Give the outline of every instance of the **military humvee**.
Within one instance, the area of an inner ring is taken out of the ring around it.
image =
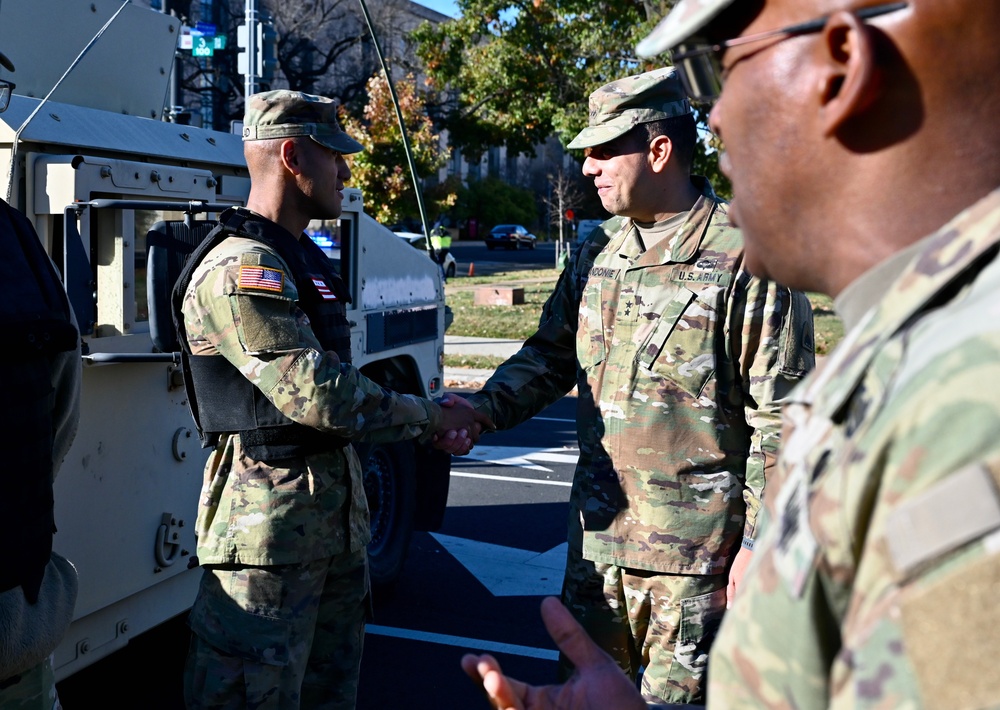
[[[73,624],[53,659],[60,680],[127,644],[129,639],[184,611],[192,603],[200,574],[195,561],[194,521],[207,451],[200,448],[188,409],[165,300],[184,255],[207,230],[215,213],[248,197],[249,183],[239,136],[161,121],[180,24],[169,16],[119,0],[4,0],[0,8],[0,45],[18,70],[6,78],[17,83],[8,111],[0,115],[0,185],[10,203],[28,215],[61,274],[84,338],[81,426],[56,482],[56,549],[78,566],[80,590]],[[370,378],[398,391],[433,397],[441,393],[445,313],[444,294],[439,266],[365,214],[361,193],[348,189],[343,216],[333,224],[318,225],[354,298],[349,308],[355,364]],[[372,514],[372,573],[375,583],[390,583],[400,571],[412,530],[439,527],[447,496],[450,459],[409,443],[365,449],[365,487]]]

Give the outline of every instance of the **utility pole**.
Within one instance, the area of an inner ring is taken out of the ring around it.
[[[245,98],[260,91],[260,77],[258,71],[258,58],[262,49],[259,45],[261,34],[258,29],[260,24],[259,9],[259,0],[245,0],[245,24],[238,29],[238,45],[245,48],[245,52],[240,58],[239,68],[245,79]]]
[[[173,62],[172,60],[169,79],[168,102],[163,120],[174,122],[180,122],[178,119],[182,112],[179,99],[179,82],[180,60],[181,56],[178,48],[175,48]],[[169,0],[162,0],[161,9],[162,14],[176,16],[173,10],[168,8],[168,4]]]

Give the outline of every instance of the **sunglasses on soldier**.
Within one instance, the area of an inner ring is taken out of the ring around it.
[[[809,21],[777,29],[735,38],[712,44],[694,42],[681,44],[671,54],[672,61],[692,101],[710,103],[718,99],[723,86],[724,72],[721,61],[722,54],[726,49],[775,38],[777,43],[793,37],[819,32],[825,27],[830,15],[826,15]],[[859,20],[866,20],[903,9],[908,6],[908,2],[893,2],[859,9],[853,13]]]

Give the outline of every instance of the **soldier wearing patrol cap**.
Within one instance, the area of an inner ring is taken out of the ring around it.
[[[1000,131],[1000,3],[973,0],[886,2],[857,0],[682,0],[639,50],[650,54],[670,49],[695,99],[718,99],[710,120],[727,145],[722,165],[735,184],[734,218],[746,233],[748,267],[782,282],[832,295],[848,332],[823,366],[790,395],[775,489],[769,491],[754,560],[713,651],[708,690],[709,708],[1000,708],[998,585],[1000,581],[1000,327]],[[467,659],[466,664],[506,707],[542,707],[558,693],[600,699],[600,705],[565,701],[561,708],[638,707],[636,694],[604,671],[609,664],[549,602],[545,611],[554,629],[588,664],[573,688],[534,689],[500,677],[493,659]]]
[[[673,70],[668,68],[624,78],[597,89],[590,97],[590,123],[568,146],[587,150],[582,172],[593,179],[603,204],[614,215],[582,245],[545,306],[537,333],[468,401],[504,429],[519,424],[578,386],[578,432],[581,453],[572,487],[564,602],[597,641],[634,680],[643,666],[642,691],[646,698],[677,702],[703,699],[702,679],[715,633],[753,547],[757,509],[778,441],[778,400],[813,365],[811,312],[805,296],[752,277],[743,269],[743,236],[730,224],[727,207],[704,178],[690,175],[697,132],[690,105]]]
[[[354,708],[368,595],[366,548],[371,536],[359,460],[350,442],[364,437],[379,441],[432,437],[439,429],[460,431],[454,439],[441,442],[466,451],[486,419],[461,408],[443,409],[435,402],[382,389],[351,365],[350,330],[345,308],[350,293],[328,259],[303,232],[310,219],[332,219],[340,216],[344,184],[351,175],[344,156],[362,148],[339,128],[334,100],[291,91],[271,91],[248,98],[243,137],[252,185],[247,207],[228,209],[188,262],[173,293],[174,318],[181,338],[192,411],[204,442],[216,446],[207,464],[197,520],[198,557],[205,571],[189,621],[193,635],[184,682],[188,708]]]

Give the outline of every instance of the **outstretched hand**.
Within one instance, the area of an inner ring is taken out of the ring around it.
[[[618,710],[646,710],[646,704],[635,686],[614,661],[591,640],[565,607],[553,596],[542,601],[541,611],[546,628],[561,650],[576,666],[575,674],[563,685],[532,686],[504,675],[499,663],[492,656],[467,654],[461,660],[462,668],[487,694],[493,707],[499,710],[555,710],[559,708],[572,708],[576,710],[605,710],[612,707]]]
[[[465,455],[472,449],[484,429],[495,429],[494,424],[488,416],[476,410],[463,398],[450,393],[443,396],[438,402],[442,408],[442,420],[440,428],[435,434],[433,440],[434,447],[453,455]]]

